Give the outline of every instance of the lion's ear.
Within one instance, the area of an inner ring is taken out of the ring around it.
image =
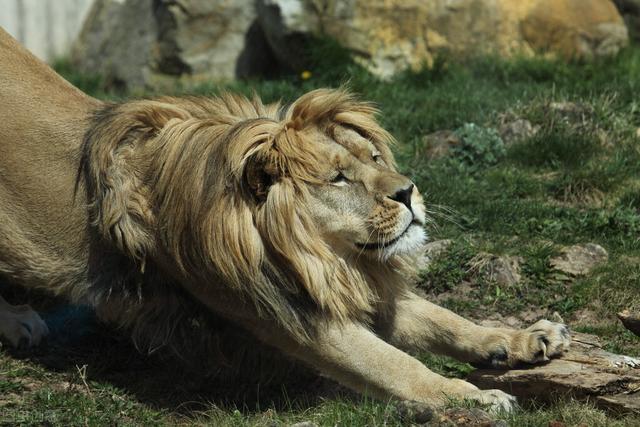
[[[253,197],[259,201],[264,201],[266,198],[269,190],[278,177],[273,168],[269,166],[264,159],[251,158],[247,163],[245,170],[245,175],[244,179],[246,186]]]
[[[242,169],[242,185],[249,195],[260,202],[265,200],[271,187],[284,174],[286,160],[278,148],[276,142],[279,137],[279,127],[275,122],[262,120],[248,121],[237,128],[235,134],[239,138],[235,140],[236,145],[241,140],[247,151],[243,154]]]
[[[170,104],[152,101],[137,101],[118,105],[111,105],[96,113],[92,124],[85,137],[82,167],[86,180],[91,219],[100,235],[128,256],[142,263],[148,254],[154,250],[154,216],[151,197],[152,191],[148,168],[150,161],[143,148],[173,119],[186,119],[186,112]]]

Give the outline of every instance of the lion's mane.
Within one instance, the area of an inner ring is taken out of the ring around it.
[[[150,351],[180,337],[204,334],[193,329],[209,321],[209,312],[178,283],[183,277],[212,293],[223,287],[254,306],[259,316],[274,319],[297,340],[309,340],[318,321],[371,321],[380,301],[389,301],[394,293],[400,292],[411,269],[407,260],[396,256],[382,264],[364,257],[340,258],[320,237],[309,215],[308,186],[316,183],[317,149],[308,134],[313,127],[330,135],[335,125],[347,126],[366,136],[385,154],[393,138],[375,122],[376,108],[357,100],[345,90],[315,90],[286,107],[228,94],[212,98],[165,98],[110,104],[96,113],[85,139],[81,171],[86,183],[95,244],[102,249],[94,257],[90,294],[102,316],[132,330],[135,343]]]

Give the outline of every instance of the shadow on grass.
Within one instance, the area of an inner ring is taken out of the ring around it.
[[[339,396],[344,399],[357,401],[357,396],[327,379],[322,378],[310,370],[279,355],[276,351],[257,342],[247,346],[251,354],[243,356],[242,360],[249,360],[248,366],[216,368],[214,375],[191,369],[181,361],[160,351],[152,355],[142,355],[124,333],[100,323],[89,307],[73,306],[60,299],[52,299],[31,291],[0,286],[3,296],[14,304],[28,300],[49,325],[50,334],[42,345],[33,349],[11,349],[7,352],[13,357],[38,364],[47,371],[69,374],[80,383],[86,382],[92,388],[114,387],[136,400],[154,409],[189,417],[209,409],[213,406],[250,413],[262,411],[269,408],[278,411],[304,410],[316,406],[324,399]]]

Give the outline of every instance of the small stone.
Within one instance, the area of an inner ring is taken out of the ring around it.
[[[454,242],[449,239],[442,239],[444,240],[439,240],[428,243],[425,247],[425,253],[429,258],[434,259],[447,250],[449,246]]]
[[[537,307],[531,307],[530,309],[526,309],[521,311],[518,315],[522,322],[527,325],[535,323],[537,321],[548,317],[548,313],[546,309],[541,308]]]
[[[550,263],[553,268],[564,273],[575,276],[581,276],[587,274],[596,266],[606,262],[608,259],[608,253],[602,246],[592,243],[581,244],[563,248],[560,255],[552,259]]]
[[[580,113],[584,110],[584,106],[571,102],[550,102],[549,106],[551,110],[562,113],[570,113],[574,114],[576,113]]]
[[[424,145],[426,149],[426,157],[431,160],[442,158],[448,155],[452,146],[459,145],[461,142],[460,138],[454,131],[448,130],[440,130],[427,135],[423,139]]]
[[[587,104],[582,103],[566,102],[553,102],[549,104],[549,110],[557,115],[566,119],[570,121],[581,121],[583,118],[592,116],[594,112],[593,107]]]
[[[519,118],[512,121],[506,122],[500,125],[499,130],[500,135],[506,145],[509,145],[523,141],[536,135],[540,131],[540,126],[533,126],[529,120]]]
[[[452,241],[448,239],[444,239],[431,242],[425,245],[424,252],[418,257],[417,261],[417,265],[420,270],[426,269],[432,261],[436,258],[448,248],[452,243]]]
[[[302,421],[304,422],[299,422],[291,425],[288,427],[318,427],[317,424],[314,423],[310,421]]]
[[[553,321],[553,322],[565,324],[565,322],[561,315],[556,311],[554,311],[551,316],[549,320]]]
[[[520,272],[521,271],[520,264],[522,261],[522,257],[506,256],[493,258],[487,265],[486,270],[487,278],[491,281],[503,286],[512,286],[518,284],[522,279]]]
[[[628,310],[624,310],[616,315],[622,323],[624,327],[636,335],[640,337],[640,312],[632,312]]]
[[[521,282],[520,265],[523,261],[521,257],[511,256],[498,256],[485,252],[481,252],[475,256],[470,262],[470,270],[482,276],[487,280],[506,287],[514,285]]]

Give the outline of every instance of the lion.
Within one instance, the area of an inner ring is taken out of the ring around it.
[[[479,326],[420,297],[410,288],[426,238],[424,200],[415,184],[397,171],[392,151],[393,137],[376,122],[377,109],[343,89],[314,89],[286,107],[230,94],[213,97],[164,97],[105,104],[84,94],[30,54],[6,33],[1,31],[0,132],[0,272],[5,280],[29,288],[38,288],[93,307],[100,319],[124,329],[142,352],[171,348],[183,353],[214,347],[219,335],[249,334],[253,339],[361,393],[440,406],[452,398],[478,401],[496,408],[510,409],[516,400],[500,390],[482,390],[463,380],[445,378],[431,371],[409,353],[430,352],[452,356],[462,361],[507,368],[522,363],[539,363],[564,353],[571,339],[565,325],[543,320],[524,330]],[[0,332],[12,344],[37,345],[47,333],[46,325],[28,306],[14,307],[2,300],[0,307]],[[204,363],[214,363],[214,355],[200,350]]]

